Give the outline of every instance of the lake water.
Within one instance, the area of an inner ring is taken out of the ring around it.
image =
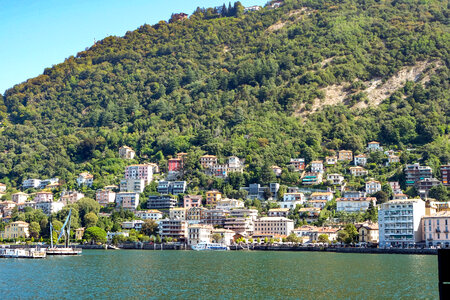
[[[325,298],[330,299],[367,299],[418,298],[438,299],[438,286],[437,256],[372,254],[353,254],[306,252],[198,252],[190,251],[94,250],[85,250],[80,257],[48,257],[42,260],[0,259],[0,299],[59,299],[63,298],[78,299],[91,299],[95,298],[122,299],[218,298],[225,299],[292,299],[296,298],[309,299]]]

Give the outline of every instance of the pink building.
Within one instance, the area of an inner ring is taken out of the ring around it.
[[[184,208],[188,209],[194,207],[201,207],[202,205],[202,196],[200,195],[187,195],[185,196],[184,197]]]
[[[425,241],[427,246],[440,246],[443,248],[449,248],[450,246],[449,230],[450,224],[450,211],[442,211],[429,215],[423,216],[422,221],[423,230],[422,233],[423,240]]]
[[[33,200],[33,201],[37,203],[46,202],[52,202],[53,200],[53,193],[49,192],[37,192]]]
[[[106,189],[102,190],[97,190],[96,195],[96,199],[98,203],[102,206],[106,206],[110,203],[114,203],[116,195],[116,193],[109,189]]]
[[[153,166],[150,164],[139,164],[135,165],[131,165],[126,167],[125,172],[125,179],[143,179],[145,184],[146,185],[150,184],[153,179]]]

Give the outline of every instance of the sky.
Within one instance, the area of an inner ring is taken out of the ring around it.
[[[190,14],[198,7],[215,7],[230,2],[227,0],[102,0],[0,0],[0,95],[9,88],[28,79],[42,74],[45,68],[62,62],[66,58],[92,46],[95,40],[100,40],[110,35],[123,36],[127,31],[131,31],[144,24],[152,25],[161,20],[168,20],[172,13],[184,12]],[[263,5],[269,0],[239,0],[244,6]]]

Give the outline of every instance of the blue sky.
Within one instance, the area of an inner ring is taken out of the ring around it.
[[[214,7],[230,1],[214,0],[103,0],[0,0],[0,94],[14,85],[41,74],[45,68],[63,62],[65,58],[85,49],[94,43],[94,39],[99,40],[110,35],[122,36],[127,32],[135,29],[144,24],[154,24],[161,20],[167,20],[172,13],[183,12],[190,14],[198,7]],[[240,0],[244,6],[257,5],[263,5],[269,0]]]

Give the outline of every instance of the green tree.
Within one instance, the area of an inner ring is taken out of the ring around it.
[[[142,225],[142,227],[141,232],[147,236],[151,236],[156,234],[158,230],[158,225],[155,221],[151,219],[146,219]]]
[[[324,234],[322,234],[318,236],[318,242],[323,243],[329,243],[330,241],[328,235]]]
[[[38,239],[40,235],[41,228],[38,222],[33,221],[32,223],[31,221],[29,228],[30,236],[35,239]]]
[[[92,243],[106,243],[106,238],[107,234],[106,231],[98,227],[94,226],[95,227],[91,227],[87,228],[84,234],[83,238]]]
[[[428,195],[431,198],[433,198],[439,201],[448,201],[449,199],[447,188],[444,185],[440,184],[438,185],[433,187],[429,190]]]
[[[84,223],[86,228],[92,227],[97,225],[98,219],[97,215],[92,211],[88,213],[84,216]]]

